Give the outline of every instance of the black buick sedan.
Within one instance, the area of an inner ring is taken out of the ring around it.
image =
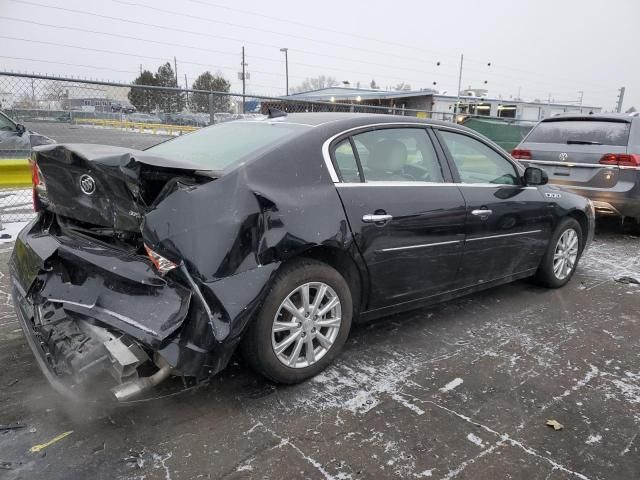
[[[237,348],[252,367],[273,381],[293,384],[316,374],[333,362],[354,323],[439,302],[528,276],[553,289],[568,283],[593,236],[594,212],[589,200],[546,184],[546,174],[537,168],[522,169],[504,150],[469,129],[448,123],[384,115],[308,113],[218,124],[142,151],[95,145],[55,145],[39,147],[32,157],[35,219],[19,234],[11,260],[12,293],[18,317],[39,364],[54,387],[70,395],[101,389],[124,401],[176,374],[198,381],[221,371]]]

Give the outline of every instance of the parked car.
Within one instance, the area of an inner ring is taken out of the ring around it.
[[[136,113],[136,109],[133,105],[127,104],[112,104],[111,107],[111,112],[115,112],[113,113],[120,112],[126,114]]]
[[[270,113],[278,118],[220,123],[140,151],[97,145],[64,145],[39,147],[33,159],[36,218],[19,234],[10,262],[13,301],[24,332],[40,366],[54,386],[64,392],[97,391],[96,380],[109,375],[116,399],[127,400],[174,374],[198,379],[214,375],[225,367],[237,348],[252,367],[275,382],[297,383],[320,372],[333,361],[347,339],[352,321],[364,321],[443,301],[529,276],[551,288],[567,284],[593,235],[594,215],[590,201],[546,184],[546,174],[536,167],[523,168],[498,146],[470,129],[448,123],[386,115],[317,113],[295,114]]]
[[[132,122],[141,123],[158,124],[162,123],[162,119],[159,116],[145,113],[134,113],[126,115],[126,120]]]
[[[24,125],[16,122],[0,111],[0,158],[24,158],[30,155],[32,147],[40,145],[55,143],[55,141],[48,137],[26,129]]]
[[[564,115],[547,118],[538,123],[511,154],[525,166],[536,166],[546,171],[552,183],[591,199],[598,215],[612,215],[634,219],[640,224],[640,117],[637,112],[630,114],[610,114]]]

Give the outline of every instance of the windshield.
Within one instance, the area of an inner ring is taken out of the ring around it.
[[[564,120],[562,121],[544,121],[540,123],[534,128],[526,139],[526,142],[541,143],[578,144],[582,143],[587,144],[597,144],[615,146],[626,146],[628,141],[630,124],[626,122],[586,120]]]
[[[217,170],[223,170],[236,163],[253,153],[273,145],[286,138],[301,132],[309,127],[304,125],[287,123],[262,122],[229,122],[201,129],[189,134],[160,144],[148,149],[149,153],[200,166],[204,169]]]

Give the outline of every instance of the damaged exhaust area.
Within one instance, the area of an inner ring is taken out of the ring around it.
[[[62,235],[34,237],[30,238],[29,246],[19,238],[14,255],[21,258],[20,264],[11,261],[14,304],[30,344],[49,379],[62,393],[76,397],[85,397],[97,391],[112,392],[106,396],[122,401],[130,399],[167,378],[174,369],[157,351],[182,324],[187,316],[191,301],[191,291],[174,280],[164,278],[154,272],[150,261],[121,251],[117,257],[113,248],[91,244]],[[30,228],[32,232],[40,229],[38,222]],[[24,265],[31,265],[31,272],[25,270]],[[49,232],[54,231],[56,226],[50,225]]]

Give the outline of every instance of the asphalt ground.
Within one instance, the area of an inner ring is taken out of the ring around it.
[[[523,280],[431,308],[399,315],[353,329],[344,352],[330,368],[316,378],[296,386],[272,386],[237,361],[209,384],[185,393],[114,409],[98,406],[69,405],[50,389],[36,364],[16,320],[10,301],[6,266],[11,245],[0,246],[0,424],[20,423],[24,428],[0,431],[0,479],[186,479],[199,478],[422,479],[640,479],[640,286],[614,280],[623,276],[640,278],[640,239],[611,225],[600,230],[570,284],[559,290],[545,290]],[[73,432],[34,454],[31,447],[44,444],[66,432]],[[544,423],[556,419],[564,428],[556,431]]]
[[[100,144],[134,148],[135,149],[143,149],[154,145],[172,137],[164,135],[140,133],[134,131],[130,131],[118,129],[97,127],[86,125],[76,125],[68,123],[56,122],[27,122],[25,125],[28,129],[51,138],[59,143],[83,143]]]

